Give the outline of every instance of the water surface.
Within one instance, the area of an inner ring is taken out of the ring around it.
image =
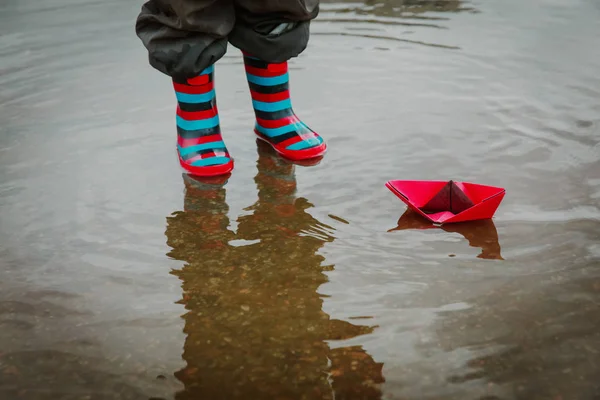
[[[202,182],[181,173],[175,155],[174,98],[169,80],[148,66],[146,53],[132,30],[140,2],[73,0],[4,0],[0,8],[0,399],[512,399],[594,399],[600,397],[600,148],[600,8],[596,1],[405,1],[323,2],[308,50],[290,64],[295,111],[328,140],[331,151],[317,167],[293,166],[257,144],[252,134],[253,116],[240,53],[232,47],[215,69],[224,138],[236,160],[236,169],[227,183]],[[493,220],[434,229],[413,216],[383,185],[389,179],[457,179],[506,187],[508,195]]]

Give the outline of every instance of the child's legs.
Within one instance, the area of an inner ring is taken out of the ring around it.
[[[270,63],[280,63],[297,56],[306,48],[309,38],[309,22],[316,17],[319,11],[319,0],[234,0],[236,13],[236,23],[229,37],[230,43],[241,50]],[[283,23],[293,23],[291,27],[281,33],[270,33]]]
[[[233,0],[149,0],[143,6],[136,23],[136,33],[148,50],[150,64],[158,70],[180,81],[197,76],[206,68],[214,63],[225,54],[227,45],[227,38],[235,23],[235,14]]]

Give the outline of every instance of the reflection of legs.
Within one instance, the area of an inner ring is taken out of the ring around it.
[[[371,356],[367,353],[359,346],[352,347],[338,348],[331,350],[329,357],[331,361],[331,372],[332,386],[336,395],[335,399],[362,400],[369,400],[380,399],[382,394],[379,385],[385,381],[382,373],[383,363],[376,363]]]
[[[287,60],[300,54],[308,43],[310,21],[318,14],[318,1],[296,1],[284,2],[272,0],[236,0],[237,23],[230,37],[231,43],[245,53],[244,60],[248,82],[250,87],[257,122],[255,131],[259,138],[271,144],[277,152],[293,160],[304,160],[322,156],[326,150],[326,145],[321,137],[313,131],[296,116],[292,108],[289,89]]]
[[[317,291],[318,286],[326,281],[321,264],[323,258],[316,253],[326,239],[318,237],[303,237],[298,233],[318,224],[304,209],[307,203],[295,199],[294,166],[279,157],[267,146],[271,154],[260,159],[257,180],[260,199],[253,214],[240,217],[236,239],[259,237],[261,241],[252,243],[240,241],[234,246],[230,241],[235,237],[228,229],[224,189],[188,178],[185,210],[169,218],[168,243],[174,248],[170,255],[187,263],[181,270],[173,272],[183,281],[184,301],[187,311],[184,316],[186,337],[183,356],[188,366],[175,374],[186,388],[175,397],[179,400],[212,399],[245,399],[262,400],[301,398],[327,400],[331,391],[327,374],[327,344],[322,340],[327,331],[327,321],[321,310],[321,299]],[[296,212],[288,213],[290,205]]]
[[[227,382],[214,382],[206,378],[207,372],[211,370],[214,359],[219,358],[220,354],[215,354],[222,343],[223,332],[218,328],[218,321],[213,310],[219,306],[217,303],[223,287],[227,282],[223,277],[232,270],[230,266],[234,261],[233,248],[228,244],[234,237],[234,233],[229,229],[228,208],[223,184],[200,181],[184,173],[185,189],[184,211],[177,212],[167,218],[167,244],[173,248],[168,256],[185,262],[182,268],[172,272],[182,281],[183,295],[181,302],[187,310],[184,315],[186,339],[184,346],[183,358],[188,364],[174,375],[186,386],[183,391],[177,394],[176,399],[218,398],[219,391],[218,386]]]
[[[330,383],[327,374],[327,359],[328,347],[325,342],[329,329],[329,318],[322,310],[322,300],[317,290],[327,279],[323,272],[323,257],[317,253],[325,242],[334,239],[323,229],[322,235],[313,235],[314,230],[324,226],[306,211],[311,206],[305,199],[296,197],[295,166],[279,157],[269,146],[262,144],[258,148],[259,156],[257,164],[258,170],[255,180],[258,190],[258,201],[246,210],[251,212],[238,218],[238,238],[258,241],[239,248],[239,257],[247,266],[244,301],[247,306],[245,335],[262,345],[247,347],[247,359],[254,361],[253,367],[240,378],[247,386],[245,399],[332,399]]]
[[[213,64],[225,54],[227,43],[227,36],[233,27],[235,20],[234,6],[231,0],[212,1],[208,0],[150,0],[143,6],[136,25],[136,32],[148,50],[150,63],[156,69],[172,77],[178,103],[177,111],[178,151],[181,166],[191,173],[202,176],[209,176],[227,174],[233,169],[233,162],[229,155],[221,136],[213,79]]]
[[[334,319],[322,311],[322,299],[317,292],[319,286],[328,280],[323,272],[331,267],[323,265],[324,258],[316,252],[323,244],[334,239],[329,233],[332,228],[315,219],[307,210],[312,206],[306,199],[295,196],[296,184],[293,164],[276,156],[275,151],[265,144],[259,144],[258,172],[255,178],[258,189],[258,201],[250,209],[253,213],[239,218],[238,236],[247,239],[260,239],[260,243],[253,245],[255,279],[259,279],[252,294],[258,298],[271,298],[262,311],[271,316],[272,332],[279,332],[278,343],[269,345],[283,354],[285,360],[294,360],[294,368],[290,367],[289,374],[280,375],[281,385],[292,386],[301,383],[312,390],[297,391],[295,398],[318,399],[379,399],[381,394],[375,385],[383,381],[381,373],[382,365],[375,363],[371,357],[360,348],[346,348],[331,350],[325,341],[348,339],[371,333],[375,327],[358,325]],[[257,316],[257,322],[267,323],[262,318]],[[331,367],[327,366],[326,359],[331,360]]]
[[[318,221],[307,210],[312,206],[307,200],[295,196],[296,184],[293,164],[278,157],[269,146],[262,144],[259,149],[258,173],[256,177],[258,200],[238,221],[237,236],[230,231],[224,187],[201,182],[186,175],[185,210],[169,217],[167,231],[168,243],[173,249],[168,256],[187,262],[182,269],[172,272],[182,280],[186,340],[183,355],[187,365],[175,374],[186,388],[175,397],[179,400],[212,399],[305,399],[326,400],[334,398],[331,381],[337,393],[377,394],[369,388],[370,382],[378,382],[375,363],[359,349],[330,350],[326,341],[347,339],[372,332],[373,328],[332,319],[322,309],[322,298],[317,289],[327,281],[323,257],[318,252],[325,243],[335,240],[330,234],[332,229]],[[250,242],[239,241],[235,246],[231,243],[233,238],[254,240]],[[329,373],[339,372],[332,379]],[[327,360],[332,360],[332,371]]]

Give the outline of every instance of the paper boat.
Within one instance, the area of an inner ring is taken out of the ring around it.
[[[390,190],[413,210],[425,218],[436,224],[443,224],[485,219],[491,219],[505,196],[505,189],[497,187],[487,186],[466,182],[444,181],[421,181],[394,180],[386,182],[386,187]]]

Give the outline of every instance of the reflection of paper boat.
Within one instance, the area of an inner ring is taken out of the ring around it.
[[[438,224],[452,223],[492,218],[505,195],[505,189],[501,188],[464,182],[446,181],[409,181],[395,180],[386,182],[386,187],[417,213],[431,221]]]
[[[503,260],[501,253],[501,248],[498,237],[498,233],[494,223],[491,219],[466,222],[459,224],[450,224],[441,226],[437,226],[426,220],[410,209],[407,209],[397,222],[397,227],[388,231],[421,230],[440,229],[449,233],[458,233],[468,240],[470,246],[474,247],[481,248],[482,252],[477,256],[478,258],[489,259]]]

